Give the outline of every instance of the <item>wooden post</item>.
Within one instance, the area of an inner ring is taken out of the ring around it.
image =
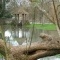
[[[22,14],[22,38],[24,38],[24,15],[26,14]]]
[[[25,14],[25,20],[27,20],[26,17],[27,14]]]

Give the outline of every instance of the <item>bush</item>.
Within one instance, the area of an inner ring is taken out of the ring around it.
[[[25,20],[24,25],[30,25],[30,22],[27,20]]]

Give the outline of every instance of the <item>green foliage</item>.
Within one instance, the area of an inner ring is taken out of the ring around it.
[[[0,4],[0,17],[2,17],[2,4]]]
[[[16,22],[14,21],[13,20],[10,24],[13,29],[16,25]]]
[[[12,17],[11,13],[8,12],[10,11],[5,11],[4,13],[3,10],[0,14],[0,18],[11,18]]]
[[[2,4],[0,4],[0,14],[2,9]]]
[[[4,15],[5,18],[11,18],[12,16],[10,12],[8,11],[6,11]]]
[[[29,21],[27,20],[25,20],[24,25],[30,25]]]
[[[10,12],[5,9],[5,1],[3,0],[3,3],[0,4],[0,18],[11,18],[12,16]]]

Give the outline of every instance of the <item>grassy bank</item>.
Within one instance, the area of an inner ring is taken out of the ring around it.
[[[29,24],[31,25],[26,25],[26,27],[31,28],[34,26],[34,28],[38,29],[47,30],[56,30],[56,26],[53,24]]]

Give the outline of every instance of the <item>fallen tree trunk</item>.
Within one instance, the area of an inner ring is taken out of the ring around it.
[[[24,59],[29,60],[36,60],[36,59],[48,56],[57,55],[55,54],[60,54],[60,39],[56,39],[58,40],[54,40],[42,42],[36,42],[31,44],[30,49],[28,44],[27,49],[26,46],[22,45],[18,46],[10,46],[10,50],[8,45],[7,50],[9,56],[9,60],[26,60]],[[0,53],[5,56],[6,55],[5,52],[5,44],[4,40],[0,40]]]

